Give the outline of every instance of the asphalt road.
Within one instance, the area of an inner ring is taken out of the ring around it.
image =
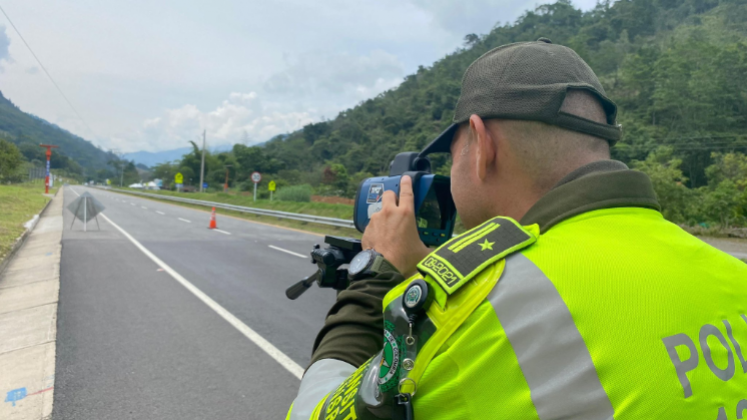
[[[53,419],[282,419],[299,386],[298,372],[309,363],[313,340],[334,300],[334,291],[313,288],[295,302],[286,299],[284,289],[314,271],[307,256],[313,244],[323,241],[320,236],[218,216],[219,231],[208,229],[209,213],[106,191],[75,186],[65,189],[65,207],[86,190],[107,207],[97,226],[92,220],[84,233],[80,220],[73,223],[72,214],[66,210],[60,276],[56,374]],[[262,338],[251,339],[242,324]],[[141,250],[126,234],[141,244]]]

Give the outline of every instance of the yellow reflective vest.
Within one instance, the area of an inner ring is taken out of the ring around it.
[[[447,272],[455,270],[431,263],[428,271],[422,262],[420,268],[438,295],[427,314],[437,331],[447,325],[472,296],[483,296],[445,339],[423,360],[420,353],[412,372],[417,390],[413,399],[415,419],[580,419],[587,420],[625,419],[747,419],[747,265],[693,237],[650,208],[620,207],[592,211],[563,220],[541,235],[535,225],[520,229],[534,239],[520,242],[480,268],[477,274],[462,284]],[[458,247],[453,241],[443,246],[477,255],[497,241],[487,236],[509,231],[501,227],[485,233],[487,222],[464,234]],[[310,398],[303,385],[294,406],[314,404],[314,419],[342,418],[324,412],[325,402],[344,378],[321,395]],[[314,368],[324,360],[313,364],[305,376],[306,390],[328,388],[334,380],[321,381],[317,375],[330,369]],[[399,301],[408,281],[386,295],[384,309]],[[330,360],[345,376],[354,372]],[[348,420],[365,416],[350,412]],[[293,407],[288,418],[295,419]]]

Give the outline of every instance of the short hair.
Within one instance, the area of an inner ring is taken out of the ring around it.
[[[489,120],[486,123],[489,128],[492,124],[499,124],[515,157],[519,160],[520,165],[535,182],[535,187],[540,191],[548,191],[564,176],[575,169],[590,161],[610,159],[610,147],[607,140],[587,134],[536,121],[512,120]],[[561,111],[601,123],[607,123],[607,116],[599,100],[593,94],[583,90],[569,90],[561,107]]]

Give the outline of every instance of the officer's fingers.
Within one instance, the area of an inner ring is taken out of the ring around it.
[[[389,190],[383,193],[382,198],[382,210],[392,206],[396,206],[396,195],[393,191]]]
[[[403,176],[400,181],[400,189],[399,206],[408,210],[414,210],[414,198],[412,182],[412,178],[409,176]]]

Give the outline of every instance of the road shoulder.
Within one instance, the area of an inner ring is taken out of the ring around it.
[[[51,419],[53,403],[57,317],[57,305],[59,293],[59,273],[63,224],[63,192],[61,189],[44,212],[36,226],[0,276],[0,338],[0,392],[0,418],[25,419]]]

